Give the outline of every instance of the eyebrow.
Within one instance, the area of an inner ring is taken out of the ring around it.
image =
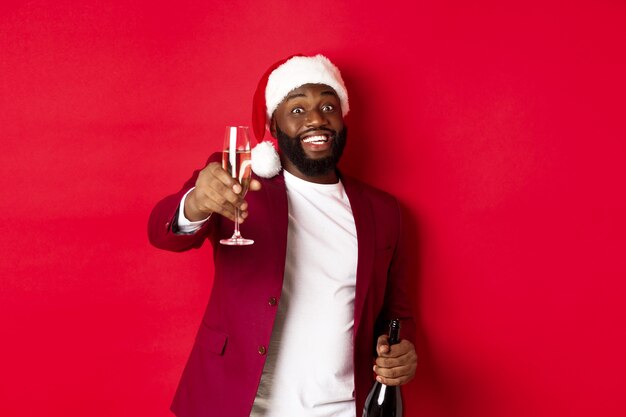
[[[303,93],[292,93],[294,94],[290,94],[285,97],[285,101],[300,97],[305,97],[307,96]],[[325,96],[333,96],[338,97],[338,96],[335,91],[331,90],[325,90],[320,93],[320,95]]]

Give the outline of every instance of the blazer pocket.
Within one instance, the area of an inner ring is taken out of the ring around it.
[[[216,330],[208,327],[202,322],[196,338],[196,342],[198,346],[214,354],[219,355],[223,355],[226,345],[228,337],[226,334]]]

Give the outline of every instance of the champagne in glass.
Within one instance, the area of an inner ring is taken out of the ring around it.
[[[228,126],[226,129],[222,160],[222,165],[223,169],[239,182],[242,188],[241,195],[245,196],[251,180],[251,154],[248,127],[242,126]],[[239,210],[237,207],[236,212],[235,230],[231,238],[219,240],[222,245],[240,246],[254,244],[253,240],[243,238],[239,229]]]

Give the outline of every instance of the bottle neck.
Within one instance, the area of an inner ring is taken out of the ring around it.
[[[389,330],[389,345],[393,345],[399,343],[400,341],[400,322],[398,319],[394,319],[390,321]]]

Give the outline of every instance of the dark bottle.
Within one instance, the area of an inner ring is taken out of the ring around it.
[[[369,393],[366,399],[363,411],[362,417],[402,417],[403,411],[401,394],[399,386],[388,386],[376,381]],[[400,322],[397,318],[390,321],[389,330],[389,345],[397,344],[400,340],[399,334],[400,328]]]

